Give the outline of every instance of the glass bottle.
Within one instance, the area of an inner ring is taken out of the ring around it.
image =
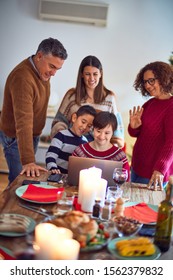
[[[109,220],[111,217],[111,206],[110,201],[106,200],[105,203],[104,207],[102,209],[102,216],[101,214],[102,218],[102,219]]]
[[[101,206],[100,205],[101,200],[100,199],[96,199],[95,202],[94,207],[93,205],[93,209],[92,216],[98,218],[100,217]]]
[[[171,241],[172,226],[173,212],[173,176],[170,176],[169,179],[166,190],[166,199],[161,202],[159,206],[158,213],[157,221],[156,225],[156,229],[154,239],[154,244],[155,244],[159,247],[162,252],[166,252],[169,249]]]

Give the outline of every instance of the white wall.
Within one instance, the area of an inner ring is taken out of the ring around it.
[[[38,0],[0,0],[0,63],[1,67],[0,84],[0,110],[2,106],[3,90],[7,76],[14,66],[22,60],[35,52],[40,41],[48,37],[54,37],[60,40],[64,45],[68,52],[68,57],[63,67],[52,80],[52,91],[50,104],[55,105],[60,102],[67,89],[75,85],[79,65],[82,59],[87,55],[92,54],[97,56],[103,64],[105,85],[116,93],[118,106],[123,115],[126,130],[128,122],[128,112],[131,107],[135,105],[141,104],[145,101],[133,88],[133,82],[138,71],[147,63],[157,60],[168,62],[169,57],[173,48],[173,0],[102,0],[109,4],[108,26],[104,28],[82,24],[66,23],[55,21],[43,21],[38,18]],[[133,142],[126,131],[127,148],[130,149]],[[88,0],[80,0],[80,2],[88,2]],[[92,2],[102,2],[99,0],[95,0]]]

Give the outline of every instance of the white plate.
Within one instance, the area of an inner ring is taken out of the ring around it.
[[[23,236],[24,236],[34,231],[36,224],[35,220],[34,220],[31,218],[27,216],[16,214],[9,213],[7,214],[1,214],[0,217],[3,216],[3,217],[5,216],[12,219],[13,221],[16,218],[20,217],[21,218],[26,219],[27,217],[28,222],[28,226],[26,228],[26,232],[22,232],[21,234],[21,232],[7,231],[7,232],[5,231],[1,232],[0,230],[0,236],[16,237]]]
[[[130,238],[124,237],[120,238],[116,238],[112,240],[109,242],[107,247],[109,252],[115,256],[119,259],[124,260],[153,260],[158,259],[161,254],[160,250],[159,249],[156,245],[154,245],[155,247],[155,253],[153,255],[147,256],[141,256],[125,257],[120,255],[116,248],[116,243],[121,240],[130,239],[132,238],[129,237]],[[131,237],[133,238],[135,237]]]
[[[15,192],[18,197],[24,200],[35,203],[44,204],[56,203],[57,201],[57,199],[53,201],[48,202],[50,201],[41,202],[36,200],[32,200],[22,197],[22,196],[27,189],[29,185],[24,185],[22,186],[18,188],[17,188]],[[57,189],[58,192],[58,188],[56,187],[52,187],[54,186],[48,185],[34,184],[35,187],[40,187],[48,189]]]

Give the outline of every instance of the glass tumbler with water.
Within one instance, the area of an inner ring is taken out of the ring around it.
[[[72,193],[65,193],[64,191],[63,195],[58,192],[57,193],[57,214],[63,214],[69,211],[73,210],[74,194]]]

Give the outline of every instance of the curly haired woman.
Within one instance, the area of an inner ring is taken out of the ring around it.
[[[169,176],[173,174],[173,127],[172,123],[173,113],[173,67],[166,63],[158,61],[148,64],[140,70],[134,83],[134,87],[136,90],[141,92],[142,96],[152,97],[141,107],[139,106],[133,108],[130,112],[130,121],[128,129],[130,136],[137,138],[133,149],[132,160],[131,180],[132,182],[148,184],[148,187],[154,186],[156,190],[158,185],[161,189],[167,183]]]

